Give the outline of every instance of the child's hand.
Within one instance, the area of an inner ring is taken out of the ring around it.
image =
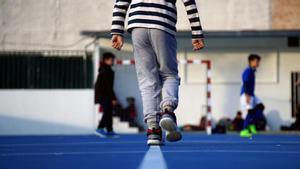
[[[193,50],[196,51],[201,49],[205,47],[204,40],[202,39],[193,39],[192,42]]]
[[[250,105],[251,101],[251,96],[246,94],[246,103]]]
[[[112,42],[112,47],[118,50],[122,50],[121,49],[123,45],[123,37],[120,35],[114,34],[116,35],[113,35],[111,40]]]
[[[117,100],[112,100],[112,105],[115,106],[118,104]]]

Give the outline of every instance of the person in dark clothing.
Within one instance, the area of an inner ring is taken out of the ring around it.
[[[287,131],[289,130],[300,131],[300,104],[299,102],[296,109],[296,113],[295,115],[296,121],[289,126],[281,126],[281,130]],[[300,87],[300,79],[296,81],[296,85],[299,87]]]
[[[296,121],[289,126],[281,126],[281,130],[286,131],[300,131],[300,103],[297,107],[296,116],[295,115]],[[299,84],[300,86],[300,83]]]
[[[135,104],[135,99],[132,97],[128,97],[126,98],[128,105],[125,109],[125,112],[127,113],[125,113],[127,117],[126,116],[126,120],[130,122],[130,124],[134,124],[135,122],[136,116],[137,116]]]
[[[258,104],[255,108],[256,112],[255,119],[255,125],[257,130],[260,131],[265,131],[266,129],[267,124],[267,120],[264,114],[264,110],[265,108],[263,104]]]
[[[140,125],[137,118],[138,114],[136,108],[135,102],[135,98],[133,97],[127,97],[126,100],[128,104],[127,106],[124,110],[123,115],[125,116],[123,116],[125,120],[129,122],[130,127],[138,127],[138,128],[140,132],[144,131],[144,126]]]
[[[241,131],[243,128],[244,124],[244,120],[242,116],[242,112],[240,111],[238,111],[236,115],[236,116],[232,122],[231,127],[232,130],[235,131]]]
[[[95,86],[95,104],[100,104],[103,110],[103,115],[101,120],[100,120],[96,134],[102,137],[115,137],[117,136],[115,132],[113,130],[113,113],[112,115],[114,105],[116,105],[117,101],[115,93],[113,88],[114,84],[114,72],[111,67],[113,66],[114,61],[115,57],[114,54],[110,53],[104,53],[102,57],[102,59],[98,73],[98,74]]]

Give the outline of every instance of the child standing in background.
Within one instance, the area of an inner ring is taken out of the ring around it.
[[[147,134],[148,138],[147,145],[158,145],[163,144],[162,129],[166,131],[166,139],[169,141],[179,141],[182,137],[177,127],[176,117],[174,112],[178,104],[178,90],[180,83],[180,78],[178,75],[178,67],[176,54],[177,44],[175,36],[176,32],[177,13],[176,6],[176,0],[116,0],[113,12],[112,27],[111,31],[112,37],[112,47],[121,50],[123,43],[124,23],[129,6],[128,31],[132,36],[137,75],[138,81],[143,103],[144,119],[148,126]],[[203,33],[195,0],[181,0],[184,4],[191,25],[192,33],[192,45],[194,50],[198,50],[204,47]]]
[[[245,118],[244,125],[244,129],[240,132],[240,136],[243,137],[251,137],[252,135],[257,133],[256,128],[256,124],[258,120],[262,118],[264,109],[265,108],[262,102],[255,94],[255,86],[256,78],[255,76],[256,70],[259,66],[261,58],[259,55],[255,54],[250,54],[248,58],[248,60],[249,66],[243,71],[242,78],[242,85],[240,94],[241,94],[240,100],[241,104],[241,108],[243,112],[247,113],[246,120]]]
[[[113,108],[117,103],[117,101],[115,93],[113,88],[114,86],[114,72],[111,67],[112,67],[114,63],[115,55],[111,53],[104,53],[102,57],[102,59],[97,78],[95,86],[95,104],[100,104],[103,109],[103,115],[98,125],[98,130],[94,133],[97,135],[103,137],[118,137],[118,136],[113,130]]]

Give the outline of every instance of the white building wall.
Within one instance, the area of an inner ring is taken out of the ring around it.
[[[223,117],[228,117],[233,118],[240,107],[239,96],[240,98],[241,74],[243,70],[247,65],[247,58],[250,53],[259,53],[262,57],[262,61],[261,66],[258,70],[257,77],[256,93],[263,101],[266,107],[265,114],[267,118],[270,130],[279,130],[280,126],[290,124],[293,120],[291,113],[291,98],[290,79],[292,71],[300,71],[300,61],[299,57],[300,53],[299,49],[290,49],[286,48],[286,38],[272,39],[268,39],[247,38],[243,39],[231,39],[207,40],[208,47],[204,50],[199,52],[191,52],[190,39],[178,40],[178,58],[199,59],[208,59],[212,61],[212,107],[213,117],[216,121]],[[177,112],[179,125],[190,124],[199,124],[201,116],[205,115],[206,94],[205,85],[205,65],[179,65],[181,79],[180,94],[180,103]],[[140,114],[139,118],[142,123],[142,107],[135,74],[134,66],[115,66],[116,74],[116,84],[115,88],[119,99],[124,105],[126,96],[133,96],[137,98],[137,107]],[[125,50],[114,52],[120,59],[127,59],[132,58],[131,47],[126,46]],[[107,51],[114,51],[109,48],[109,41],[102,41],[102,52]]]
[[[1,0],[0,5],[0,50],[83,50],[85,45],[93,40],[82,37],[79,31],[86,30],[102,31],[110,29],[112,7],[114,1],[110,0],[49,0],[45,1],[37,0]],[[94,117],[93,97],[92,90],[0,90],[0,134],[63,134],[90,133],[95,126]],[[197,0],[204,30],[269,30],[271,25],[270,16],[270,0]],[[300,71],[299,51],[280,51],[278,58],[277,76],[274,82],[272,77],[268,77],[266,82],[261,81],[257,86],[257,93],[265,103],[267,108],[266,112],[271,129],[278,130],[280,125],[292,121],[290,103],[290,71]],[[230,82],[220,82],[220,77],[214,78],[212,98],[213,110],[213,118],[218,119],[224,116],[233,116],[239,107],[239,94],[240,84],[237,80],[239,69],[227,65],[238,65],[245,60],[245,55],[238,57],[236,61],[222,60],[222,57],[213,55],[214,49],[210,49],[202,56],[219,63],[224,62],[225,69],[219,64],[219,71],[224,72],[228,75],[233,74]],[[198,124],[201,116],[204,115],[205,92],[204,84],[200,82],[193,82],[193,76],[204,71],[200,68],[189,68],[181,67],[182,84],[180,88],[180,104],[177,111],[179,124]],[[120,100],[125,105],[126,96],[133,96],[137,98],[137,104],[140,122],[142,122],[142,108],[136,80],[135,70],[131,65],[116,68],[116,84],[115,89]],[[178,30],[187,30],[189,27],[184,8],[180,0],[178,0]],[[109,49],[123,58],[130,58],[132,50],[129,46],[125,53]],[[214,46],[218,50],[226,52],[226,46],[231,43],[220,41]],[[266,42],[259,42],[256,48],[263,48]],[[187,78],[188,73],[192,79]]]
[[[0,6],[0,50],[8,49],[15,50],[36,50],[71,49],[82,50],[87,43],[92,40],[88,38],[84,38],[80,35],[80,31],[85,30],[90,30],[99,31],[110,30],[111,16],[114,0],[49,0],[45,1],[37,0],[2,0]],[[251,29],[260,30],[267,30],[271,28],[270,13],[270,0],[197,0],[203,26],[204,30],[247,30]],[[184,7],[181,0],[178,0],[177,4],[178,10],[178,22],[177,26],[178,30],[189,30],[190,28]]]
[[[258,85],[257,91],[267,106],[266,112],[268,121],[270,125],[271,129],[278,130],[281,124],[290,124],[292,120],[291,115],[291,71],[300,71],[300,60],[299,58],[300,52],[294,51],[285,51],[280,53],[279,70],[279,83],[275,84],[264,84]]]
[[[54,134],[81,134],[92,133],[95,126],[93,100],[93,90],[0,90],[0,135],[19,135]]]
[[[95,127],[95,112],[93,104],[93,90],[0,90],[0,134],[74,134],[91,133]],[[257,87],[257,95],[262,99],[266,106],[266,114],[269,126],[271,130],[278,130],[280,125],[287,124],[293,121],[291,116],[290,73],[293,71],[300,71],[300,65],[299,52],[287,51],[282,51],[278,57],[278,82],[258,82]],[[188,124],[199,124],[201,116],[205,115],[205,83],[190,83],[185,80],[184,74],[190,74],[181,65],[180,72],[182,79],[182,83],[180,87],[180,103],[177,112],[179,125]],[[236,112],[239,108],[239,97],[240,83],[234,81],[231,83],[222,83],[214,82],[214,73],[213,75],[212,98],[212,104],[213,118],[217,120],[223,117],[229,117],[233,118]],[[141,99],[138,90],[134,66],[115,66],[116,78],[115,90],[120,101],[125,107],[126,103],[126,97],[131,96],[137,99],[136,103],[140,124],[143,120]],[[240,63],[246,64],[245,56],[240,56],[234,63],[224,60],[224,65],[234,65],[222,70],[225,72],[231,72],[235,74],[240,71],[233,66]],[[215,62],[218,58],[222,60],[222,56],[216,56],[207,54],[208,58]],[[194,75],[203,73],[201,68],[192,71]]]
[[[269,0],[207,0],[196,0],[199,12],[200,12],[202,24],[205,30],[266,30],[271,29],[271,10],[270,6],[272,2]],[[189,23],[187,19],[185,10],[181,0],[177,0],[178,14],[178,22],[177,26],[179,30],[189,30]]]
[[[290,52],[284,51],[279,53],[278,60],[278,66],[276,71],[278,71],[278,81],[273,82],[271,81],[262,81],[258,80],[256,87],[256,92],[257,96],[261,98],[266,107],[265,114],[268,121],[268,125],[271,130],[279,130],[281,125],[286,125],[290,124],[293,120],[291,116],[291,90],[290,86],[291,82],[291,71],[300,71],[300,65],[299,52]],[[213,107],[213,116],[215,119],[219,119],[223,117],[229,117],[234,118],[236,111],[240,109],[239,99],[240,83],[232,82],[233,83],[213,83],[212,101]],[[229,64],[233,66],[229,69],[224,69],[223,72],[232,72],[233,75],[237,72],[241,73],[242,69],[237,69],[234,65],[247,63],[246,57],[242,56],[233,63],[231,62],[224,61],[224,64]],[[259,79],[260,72],[259,68],[257,74]],[[263,68],[264,64],[261,65]],[[260,78],[263,80],[263,77]]]

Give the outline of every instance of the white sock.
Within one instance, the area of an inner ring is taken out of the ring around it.
[[[159,125],[157,121],[155,120],[147,120],[147,124],[149,129],[154,129],[152,128],[158,129],[159,127]]]
[[[166,111],[173,112],[174,112],[174,108],[172,106],[168,105],[166,105],[165,107],[164,105],[163,111],[168,110]]]

